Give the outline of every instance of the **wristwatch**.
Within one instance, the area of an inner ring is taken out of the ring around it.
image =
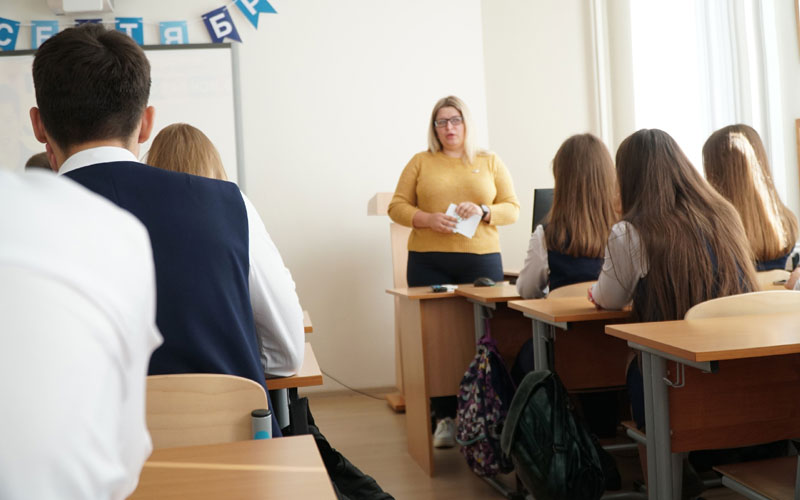
[[[488,206],[484,204],[480,205],[482,211],[482,215],[481,220],[483,221],[490,212],[490,210]]]

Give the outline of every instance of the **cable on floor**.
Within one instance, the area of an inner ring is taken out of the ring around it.
[[[351,391],[373,399],[379,400],[383,401],[385,398],[373,395],[359,390],[351,387],[343,383],[323,370],[321,370],[321,373],[342,386]]]

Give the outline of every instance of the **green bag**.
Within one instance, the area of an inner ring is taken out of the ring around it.
[[[604,476],[600,458],[591,435],[582,422],[574,417],[566,391],[556,374],[546,370],[529,372],[523,380],[512,401],[501,438],[501,446],[504,453],[512,458],[518,477],[537,500],[586,500],[599,499],[604,491]]]

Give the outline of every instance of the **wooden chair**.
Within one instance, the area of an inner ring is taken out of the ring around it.
[[[558,298],[579,296],[586,297],[587,295],[587,290],[597,281],[589,281],[563,286],[551,291],[548,295],[549,298]]]
[[[787,312],[800,312],[800,291],[787,291],[763,291],[722,297],[697,304],[688,310],[683,319],[697,319],[717,317],[768,314]]]
[[[255,409],[266,409],[268,404],[263,386],[251,380],[236,376],[217,374],[172,374],[147,376],[147,423],[155,449],[170,447],[212,444],[252,439],[250,412]]]
[[[774,270],[764,271],[756,273],[758,285],[761,290],[778,290],[785,289],[783,285],[775,285],[775,282],[788,279],[790,275],[789,271],[778,269]]]

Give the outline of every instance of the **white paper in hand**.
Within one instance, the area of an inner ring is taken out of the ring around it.
[[[465,219],[460,218],[455,212],[457,205],[451,203],[446,211],[446,215],[454,217],[458,219],[454,232],[462,234],[468,238],[472,238],[480,222],[482,214],[477,214]]]

